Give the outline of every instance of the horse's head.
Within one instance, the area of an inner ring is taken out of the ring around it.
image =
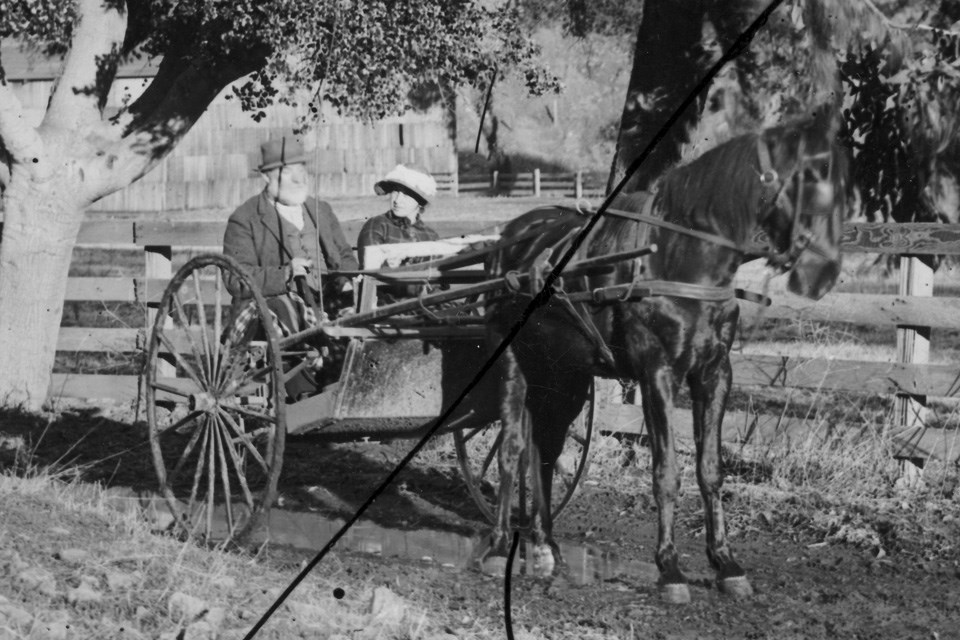
[[[842,152],[835,147],[832,135],[814,119],[794,126],[770,129],[759,136],[757,144],[762,189],[761,224],[770,241],[769,263],[782,273],[789,272],[788,289],[792,292],[815,300],[821,298],[833,287],[840,273],[841,263],[840,245],[846,200],[845,182],[846,164]]]

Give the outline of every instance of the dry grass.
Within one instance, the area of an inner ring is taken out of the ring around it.
[[[833,432],[826,422],[814,415],[807,422],[809,428],[804,436],[762,446],[742,445],[723,445],[725,480],[723,492],[728,524],[734,539],[758,528],[800,531],[826,542],[850,544],[869,550],[877,557],[896,552],[945,559],[957,557],[960,516],[960,468],[933,461],[927,463],[920,482],[913,484],[902,481],[899,462],[892,457],[894,446],[888,431],[869,428],[856,432]],[[646,446],[636,443],[624,444],[609,436],[596,439],[589,480],[625,493],[651,496],[651,454]],[[695,459],[692,442],[679,441],[678,456],[684,490],[682,522],[703,533],[700,499],[696,486]]]
[[[0,637],[46,637],[43,629],[69,627],[72,637],[125,638],[242,637],[290,582],[296,568],[274,566],[253,556],[200,548],[152,533],[145,519],[135,510],[119,511],[99,487],[64,480],[61,473],[35,469],[25,476],[0,472],[0,508],[5,516],[0,526],[0,609]],[[258,634],[257,638],[317,637],[411,639],[435,637],[443,629],[448,612],[431,610],[422,603],[408,602],[401,618],[379,618],[368,612],[374,587],[382,586],[346,573],[334,554],[324,565],[325,572],[315,572],[303,582]],[[473,638],[495,637],[499,631],[477,628]],[[338,600],[335,588],[345,591]],[[72,558],[71,550],[82,551]]]

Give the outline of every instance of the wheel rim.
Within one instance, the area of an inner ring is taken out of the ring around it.
[[[238,540],[258,527],[275,499],[285,440],[285,400],[276,335],[264,297],[255,291],[252,327],[269,326],[259,342],[249,342],[225,325],[229,315],[223,283],[227,276],[238,279],[253,291],[253,284],[240,266],[225,256],[210,255],[192,259],[177,272],[163,294],[149,341],[145,377],[145,393],[152,454],[160,490],[181,532],[204,542]]]
[[[496,506],[499,483],[499,473],[497,457],[502,439],[502,432],[499,421],[462,429],[454,432],[454,441],[459,465],[469,492],[480,511],[491,524],[496,524]],[[575,495],[580,483],[586,476],[589,466],[595,407],[595,390],[592,380],[584,406],[568,431],[563,450],[553,476],[553,489],[551,497],[551,513],[554,522]],[[530,511],[528,492],[530,482],[527,470],[519,476],[515,486],[512,511],[516,522],[524,522]]]

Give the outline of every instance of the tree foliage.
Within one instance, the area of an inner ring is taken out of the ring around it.
[[[863,211],[869,218],[924,221],[945,217],[935,204],[938,179],[945,175],[960,177],[960,139],[960,42],[957,34],[949,30],[960,15],[960,1],[944,0],[938,4],[909,0],[789,0],[777,20],[771,22],[755,42],[757,62],[749,78],[757,103],[766,106],[763,123],[801,113],[811,107],[810,98],[828,75],[836,74],[839,80],[840,139],[854,154],[853,180],[859,194]]]
[[[888,31],[879,37],[863,37],[841,52],[841,71],[848,97],[844,109],[845,138],[856,154],[854,180],[859,185],[865,212],[899,220],[933,220],[944,217],[935,204],[937,180],[942,175],[960,176],[957,160],[960,147],[958,120],[960,116],[960,34],[933,27],[922,19],[942,23],[943,13],[923,12],[907,6],[882,21]]]
[[[532,28],[545,24],[559,25],[567,35],[582,38],[592,35],[621,36],[631,39],[635,36],[643,16],[644,0],[519,0],[517,4],[528,26]]]
[[[839,110],[841,140],[855,155],[853,179],[867,216],[901,221],[944,219],[945,212],[936,210],[937,191],[944,175],[960,180],[960,0],[787,0],[761,31],[748,52],[737,60],[734,73],[718,79],[698,111],[681,122],[683,130],[704,122],[721,122],[730,135],[795,116],[827,102]],[[555,4],[551,16],[571,34],[635,31],[638,38],[632,87],[640,96],[670,96],[660,110],[642,108],[625,111],[620,127],[635,130],[636,141],[620,150],[629,154],[641,147],[695,81],[686,75],[701,75],[731,39],[765,4],[746,0],[719,2],[700,0],[681,6],[664,0],[587,3],[571,0]],[[661,171],[685,139],[687,131],[670,133],[663,159],[651,156],[648,178],[637,181],[641,187]],[[693,25],[704,25],[704,40],[693,38]],[[525,0],[524,6],[548,4],[545,0]],[[679,26],[686,21],[691,25],[685,39]],[[724,112],[724,119],[713,118],[714,112]],[[682,71],[679,60],[690,62]],[[716,140],[716,132],[704,134]]]
[[[522,34],[517,10],[508,7],[490,8],[475,0],[324,0],[112,0],[128,13],[128,29],[117,58],[134,55],[183,58],[196,67],[234,65],[253,76],[234,92],[245,108],[262,118],[263,108],[273,102],[304,103],[315,113],[323,100],[331,104],[341,113],[374,119],[405,110],[407,92],[426,81],[445,86],[483,82],[494,65],[520,73],[533,93],[557,89],[560,83],[538,61],[538,48]],[[75,19],[71,0],[0,0],[0,38],[14,37],[48,54],[62,54],[69,49]],[[103,60],[104,66],[115,65],[116,60]]]

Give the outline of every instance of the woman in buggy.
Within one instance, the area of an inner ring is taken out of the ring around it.
[[[425,168],[414,164],[399,164],[374,186],[377,195],[390,195],[390,209],[386,212],[368,219],[361,229],[357,242],[360,262],[365,269],[380,269],[383,264],[367,264],[367,248],[376,245],[431,241],[439,240],[438,233],[423,222],[422,216],[437,192],[436,181]],[[428,285],[396,284],[380,288],[380,304],[386,304],[430,292]],[[406,258],[406,263],[428,260],[428,258]]]

